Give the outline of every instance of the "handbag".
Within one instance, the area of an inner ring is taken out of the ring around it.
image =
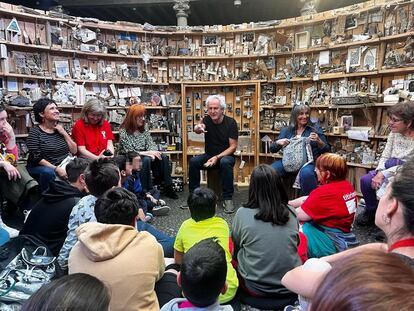
[[[38,246],[32,253],[25,248],[22,248],[21,252],[12,260],[0,274],[0,302],[12,303],[16,302],[20,304],[27,300],[34,293],[44,285],[50,282],[57,274],[57,267],[55,263],[56,257],[48,256],[48,252],[47,248],[43,246]]]
[[[308,162],[307,142],[307,138],[303,137],[293,138],[289,140],[291,142],[284,148],[283,152],[282,163],[284,168],[286,172],[297,172],[304,164]]]

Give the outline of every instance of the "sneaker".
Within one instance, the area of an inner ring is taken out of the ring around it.
[[[282,310],[285,311],[302,311],[302,307],[301,309],[300,305],[288,305]]]
[[[1,218],[0,216],[0,227],[7,231],[9,235],[10,238],[14,238],[18,236],[19,235],[19,231],[6,225]]]
[[[225,214],[226,213],[230,214],[235,212],[235,208],[232,200],[225,200],[223,206]]]
[[[146,213],[145,218],[145,220],[144,221],[149,223],[152,222],[153,218],[154,218],[153,214],[149,213]]]
[[[152,214],[155,216],[163,216],[168,215],[170,211],[170,207],[165,205],[163,206],[155,206],[152,210]]]
[[[160,199],[159,198],[158,203],[157,205],[161,206],[165,206],[166,204],[166,202],[164,200]]]
[[[171,184],[169,187],[168,185],[165,189],[164,195],[172,199],[178,199],[178,196],[174,190]]]

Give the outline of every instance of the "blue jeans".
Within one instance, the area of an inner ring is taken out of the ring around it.
[[[169,159],[165,154],[161,154],[161,160],[156,159],[152,161],[151,157],[146,156],[142,156],[142,168],[140,174],[142,187],[144,191],[148,191],[153,188],[151,174],[151,170],[156,184],[161,184],[163,181],[165,186],[172,186],[171,169]]]
[[[174,258],[174,249],[175,237],[171,237],[164,233],[158,230],[153,226],[147,223],[140,220],[138,220],[137,223],[136,227],[138,231],[146,231],[155,237],[158,243],[162,246],[164,253],[164,257],[170,258]]]
[[[233,175],[233,170],[235,163],[235,158],[232,156],[225,156],[219,159],[220,163],[211,169],[217,169],[219,164],[220,175],[222,183],[222,195],[224,200],[231,200],[234,192]],[[191,158],[189,162],[189,189],[191,193],[196,188],[200,187],[200,169],[207,169],[203,166],[205,162],[213,156],[206,154],[202,154]]]
[[[50,181],[54,180],[56,177],[54,169],[46,166],[42,166],[41,165],[37,166],[31,167],[28,166],[26,167],[28,172],[39,184],[39,189],[42,194],[49,186]]]
[[[300,180],[301,194],[304,195],[309,195],[310,192],[316,188],[318,184],[317,179],[315,172],[315,168],[314,164],[309,164],[305,166],[300,170]],[[283,166],[282,161],[283,160],[279,160],[274,162],[273,162],[271,166],[275,169],[280,177],[285,176],[291,174],[297,174],[297,172],[295,173],[290,173],[286,172]]]

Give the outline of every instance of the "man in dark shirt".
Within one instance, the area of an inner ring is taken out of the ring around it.
[[[20,234],[28,234],[34,236],[46,244],[55,257],[57,256],[67,236],[69,217],[73,208],[86,192],[86,185],[83,174],[90,161],[83,158],[76,158],[67,164],[66,171],[68,177],[68,181],[58,180],[54,180],[50,182],[49,187],[42,195],[42,199],[34,206],[28,217]]]
[[[198,134],[205,133],[205,153],[192,158],[189,163],[189,186],[190,192],[200,186],[200,170],[208,168],[216,167],[220,169],[220,173],[222,184],[224,204],[224,211],[228,213],[234,213],[234,208],[232,198],[234,190],[233,181],[233,170],[235,163],[234,152],[236,151],[238,138],[238,130],[236,121],[232,118],[224,115],[224,111],[226,107],[225,98],[220,95],[210,95],[206,101],[208,111],[207,115],[194,128],[194,132]]]

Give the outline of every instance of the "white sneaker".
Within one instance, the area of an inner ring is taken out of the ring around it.
[[[164,216],[170,213],[170,207],[165,205],[163,206],[157,206],[153,207],[152,212],[153,215],[156,216]]]
[[[18,236],[19,235],[19,231],[6,225],[1,218],[0,216],[0,225],[3,229],[7,231],[10,237],[10,238],[14,238]]]

